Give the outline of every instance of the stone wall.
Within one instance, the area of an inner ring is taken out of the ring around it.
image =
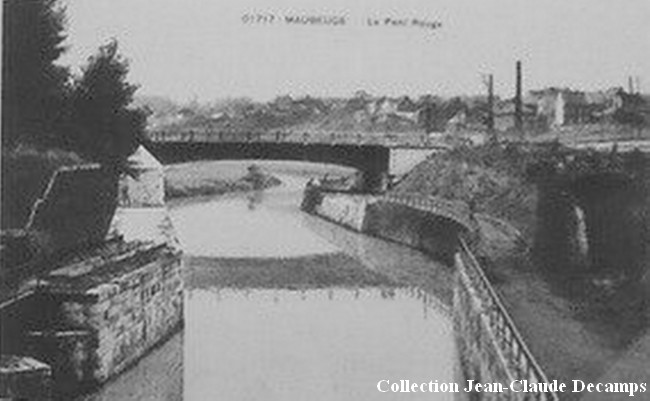
[[[315,205],[314,212],[318,215],[333,221],[339,224],[357,231],[364,231],[364,223],[366,215],[366,208],[369,203],[373,201],[373,197],[361,195],[354,195],[339,193],[327,193],[323,193],[319,204]]]
[[[461,367],[464,378],[482,382],[509,384],[514,379],[509,373],[492,331],[480,311],[481,306],[477,299],[472,293],[470,287],[463,284],[459,275],[458,282],[454,287],[454,326],[458,351],[461,361]],[[482,400],[499,400],[503,395],[499,393],[486,393],[482,395]]]
[[[27,334],[30,339],[27,353],[52,366],[57,394],[67,394],[102,383],[122,371],[143,356],[154,346],[167,338],[181,325],[183,316],[183,289],[181,261],[179,252],[165,246],[143,246],[130,251],[114,253],[103,263],[98,263],[87,269],[88,261],[75,265],[67,265],[54,271],[46,277],[39,293],[48,295],[42,301],[57,305],[42,323],[45,327],[32,329]]]
[[[424,211],[411,208],[407,206],[380,200],[368,205],[366,213],[365,232],[383,238],[421,250],[437,259],[450,265],[453,264],[453,256],[457,248],[457,239],[460,233],[460,227],[449,220]]]
[[[457,245],[457,239],[462,228],[451,220],[404,205],[394,203],[375,196],[338,193],[321,192],[315,200],[316,204],[311,211],[317,215],[359,232],[363,232],[415,248],[423,250],[438,260],[452,264]],[[306,196],[314,197],[313,192]]]
[[[93,372],[93,379],[102,382],[121,371],[140,357],[153,346],[169,335],[181,323],[183,304],[181,264],[177,254],[166,249],[161,249],[156,260],[146,264],[134,271],[88,290],[87,294],[98,294],[92,302],[64,302],[62,306],[64,315],[71,324],[90,329],[97,337],[97,347],[93,354],[97,364]]]

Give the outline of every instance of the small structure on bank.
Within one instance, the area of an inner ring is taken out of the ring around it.
[[[129,175],[116,176],[115,172],[93,165],[61,169],[55,173],[45,193],[36,203],[29,222],[21,234],[13,236],[13,243],[27,244],[28,257],[15,259],[20,262],[8,270],[16,272],[5,277],[7,270],[3,265],[3,287],[9,290],[3,297],[0,311],[2,323],[2,362],[0,368],[0,397],[27,397],[25,379],[30,381],[29,388],[34,388],[34,375],[38,376],[40,394],[70,397],[79,392],[102,383],[119,373],[180,327],[183,319],[183,285],[181,271],[181,252],[164,204],[163,168],[145,148],[140,147],[129,160],[131,170]],[[29,374],[23,371],[26,364],[4,363],[17,360],[36,360]]]

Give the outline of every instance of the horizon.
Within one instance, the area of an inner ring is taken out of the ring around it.
[[[311,94],[305,94],[293,95],[285,93],[281,93],[267,99],[256,99],[248,95],[218,97],[201,101],[197,99],[193,99],[178,101],[163,94],[135,93],[134,97],[137,99],[150,98],[157,98],[166,100],[172,102],[178,106],[186,106],[197,101],[199,105],[203,106],[219,102],[247,100],[256,103],[263,103],[272,102],[276,99],[281,97],[288,96],[293,100],[298,100],[306,98],[334,100],[346,100],[355,97],[355,91],[347,95],[329,95],[319,96]],[[371,93],[362,89],[358,89],[367,93],[373,99],[378,99],[384,97],[391,99],[395,99],[403,97],[407,97],[416,102],[420,97],[431,96],[440,98],[443,100],[450,100],[456,98],[488,98],[486,93],[439,95],[434,93],[412,94],[404,94],[391,96],[378,93]],[[619,86],[593,90],[594,91],[585,91],[578,88],[548,86],[543,88],[529,88],[524,90],[524,97],[528,92],[550,89],[570,90],[575,92],[590,93],[603,93],[610,90],[619,88],[626,91],[625,86]],[[495,100],[504,101],[508,101],[514,99],[514,93],[511,95],[501,96],[495,93]],[[638,94],[642,96],[650,96],[650,92],[639,92]]]
[[[286,94],[296,98],[307,96],[327,98],[350,97],[359,89],[374,95],[396,97],[405,95],[414,98],[428,94],[446,97],[483,95],[486,91],[483,81],[485,74],[494,73],[496,96],[507,98],[514,96],[515,60],[523,61],[523,91],[555,87],[591,92],[616,87],[627,88],[630,75],[640,81],[638,92],[647,93],[650,80],[650,36],[645,22],[650,18],[650,3],[641,1],[621,3],[610,0],[577,0],[570,2],[551,0],[542,3],[531,0],[405,0],[379,0],[350,3],[340,0],[252,0],[237,2],[198,0],[183,2],[176,0],[97,0],[90,2],[62,0],[67,9],[68,50],[59,62],[77,70],[97,48],[111,38],[118,39],[121,53],[130,61],[129,81],[141,85],[137,95],[166,97],[177,103],[211,102],[226,98],[250,98],[255,101],[267,101]],[[274,22],[250,23],[250,13],[275,17]],[[321,18],[315,23],[290,23],[285,19],[298,17]],[[410,24],[416,18],[429,26]],[[376,26],[368,25],[371,20],[378,21]]]

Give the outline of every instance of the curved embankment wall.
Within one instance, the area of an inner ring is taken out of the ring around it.
[[[303,209],[353,230],[369,234],[422,250],[440,260],[453,264],[453,257],[458,245],[458,239],[462,229],[460,225],[449,219],[417,209],[405,204],[400,204],[380,196],[327,192],[322,192],[315,190],[310,193],[306,193],[303,205]]]
[[[531,383],[549,382],[530,352],[496,293],[462,238],[473,236],[459,224],[434,213],[397,202],[386,197],[323,192],[316,188],[307,188],[303,204],[304,210],[356,231],[369,234],[419,249],[439,260],[447,261],[457,269],[457,284],[454,289],[454,323],[464,377],[482,382],[501,383],[506,387],[514,380],[527,380]],[[481,400],[501,400],[505,398],[512,400],[557,400],[556,393],[515,393],[508,390],[503,393],[481,393]]]

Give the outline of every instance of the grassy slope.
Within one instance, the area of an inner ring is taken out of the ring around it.
[[[210,161],[199,161],[195,162],[170,165],[165,167],[165,193],[167,199],[182,198],[209,195],[215,195],[238,191],[246,191],[271,187],[280,184],[279,180],[262,172],[262,188],[256,188],[246,170],[242,170],[241,166],[234,164],[229,167],[227,163]]]
[[[525,179],[524,164],[540,157],[531,150],[521,148],[486,145],[477,148],[459,147],[444,155],[434,155],[416,167],[393,191],[400,192],[415,192],[420,194],[437,196],[449,199],[465,201],[473,207],[475,212],[487,214],[507,221],[523,233],[526,239],[531,239],[535,223],[536,187]]]
[[[610,335],[603,335],[603,327],[580,320],[570,301],[554,293],[552,288],[535,272],[524,244],[531,245],[535,229],[537,194],[535,186],[525,178],[526,163],[548,157],[543,151],[521,148],[492,147],[488,145],[479,148],[459,148],[445,155],[433,156],[416,167],[394,190],[400,192],[412,192],[465,201],[474,204],[481,230],[482,240],[476,251],[486,271],[532,351],[548,375],[566,382],[573,379],[596,380],[618,356],[625,341],[618,341]]]
[[[186,285],[192,288],[234,287],[239,288],[281,288],[292,289],[325,288],[332,286],[353,288],[369,286],[399,286],[396,282],[379,273],[364,268],[352,258],[343,254],[305,256],[301,258],[257,258],[230,258],[186,257]]]

